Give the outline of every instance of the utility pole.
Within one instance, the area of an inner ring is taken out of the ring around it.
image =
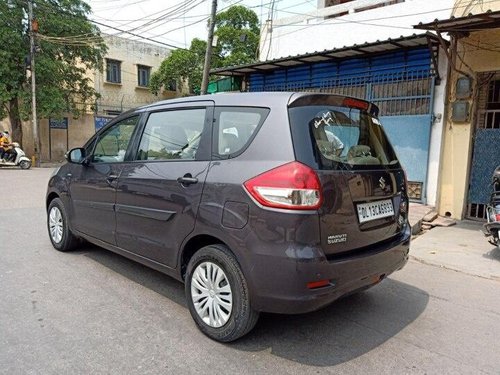
[[[213,41],[215,24],[215,20],[217,8],[217,0],[213,0],[212,5],[210,21],[209,26],[209,31],[207,43],[207,47],[205,57],[203,75],[201,87],[200,94],[206,94],[208,86],[209,73],[211,64],[212,46]]]
[[[32,0],[28,0],[29,33],[30,39],[30,66],[31,70],[32,92],[32,130],[33,134],[34,148],[35,166],[40,167],[40,142],[39,137],[36,104],[36,88],[35,65],[35,45],[33,25],[33,7]]]

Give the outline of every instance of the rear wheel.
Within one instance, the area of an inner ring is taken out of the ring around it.
[[[191,314],[201,331],[209,337],[220,342],[228,342],[236,340],[250,331],[256,324],[259,314],[251,308],[249,298],[247,283],[237,261],[227,247],[220,245],[211,245],[201,249],[192,256],[187,268],[185,289],[188,306]]]
[[[57,250],[65,252],[73,249],[78,245],[78,240],[69,229],[67,215],[63,203],[59,198],[54,198],[51,202],[48,208],[47,215],[47,225],[50,239],[54,248]]]
[[[32,165],[30,161],[24,160],[20,162],[19,165],[21,169],[29,169],[31,166]]]

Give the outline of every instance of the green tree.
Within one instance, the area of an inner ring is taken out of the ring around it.
[[[39,27],[36,37],[37,52],[35,60],[36,78],[37,113],[39,118],[58,117],[67,112],[77,117],[95,102],[98,95],[94,89],[88,71],[92,69],[101,69],[106,47],[98,29],[86,18],[92,9],[82,0],[35,0],[33,8]],[[1,0],[0,5],[0,86],[0,118],[9,117],[12,128],[13,139],[22,140],[21,120],[29,118],[31,110],[31,81],[27,72],[27,64],[30,51],[28,29],[28,4],[26,0]]]
[[[215,34],[218,39],[218,44],[219,54],[221,58],[217,67],[237,65],[249,63],[256,61],[258,56],[259,38],[259,23],[258,18],[255,12],[243,6],[237,5],[229,8],[225,11],[216,15],[216,27]]]
[[[172,51],[170,55],[162,62],[158,70],[151,75],[150,84],[150,89],[154,94],[158,94],[162,87],[167,87],[170,83],[175,82],[178,88],[182,90],[187,84],[187,92],[192,93],[197,92],[201,85],[204,57],[206,46],[206,42],[196,38],[192,40],[189,50],[179,49]]]
[[[233,6],[216,15],[215,34],[217,41],[217,45],[213,50],[211,64],[212,68],[250,63],[256,61],[259,42],[259,32],[258,17],[252,10],[242,6]],[[156,94],[164,87],[168,86],[170,82],[175,81],[180,88],[187,84],[189,93],[197,93],[201,85],[206,46],[206,42],[199,39],[193,39],[189,50],[174,50],[162,63],[159,69],[151,75],[150,90]]]

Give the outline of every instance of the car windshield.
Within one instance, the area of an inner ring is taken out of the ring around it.
[[[298,143],[303,145],[303,142],[295,142],[299,136],[310,140],[315,161],[319,169],[330,169],[349,168],[353,169],[366,168],[376,168],[382,166],[394,166],[399,164],[395,153],[386,136],[378,119],[372,116],[365,111],[355,108],[340,106],[320,105],[295,107],[290,109],[290,118],[294,140],[294,144]],[[298,154],[304,151],[296,148]]]

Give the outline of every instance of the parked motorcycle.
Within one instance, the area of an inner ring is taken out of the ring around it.
[[[493,192],[491,196],[490,202],[487,208],[487,223],[484,224],[484,232],[487,237],[492,237],[489,240],[490,243],[496,246],[500,246],[499,233],[500,235],[500,165],[495,170],[492,178]]]
[[[20,147],[19,143],[13,141],[12,146],[13,148],[11,154],[5,155],[5,159],[0,160],[0,166],[18,166],[22,169],[29,169],[32,164],[31,160],[26,156],[24,152]]]

